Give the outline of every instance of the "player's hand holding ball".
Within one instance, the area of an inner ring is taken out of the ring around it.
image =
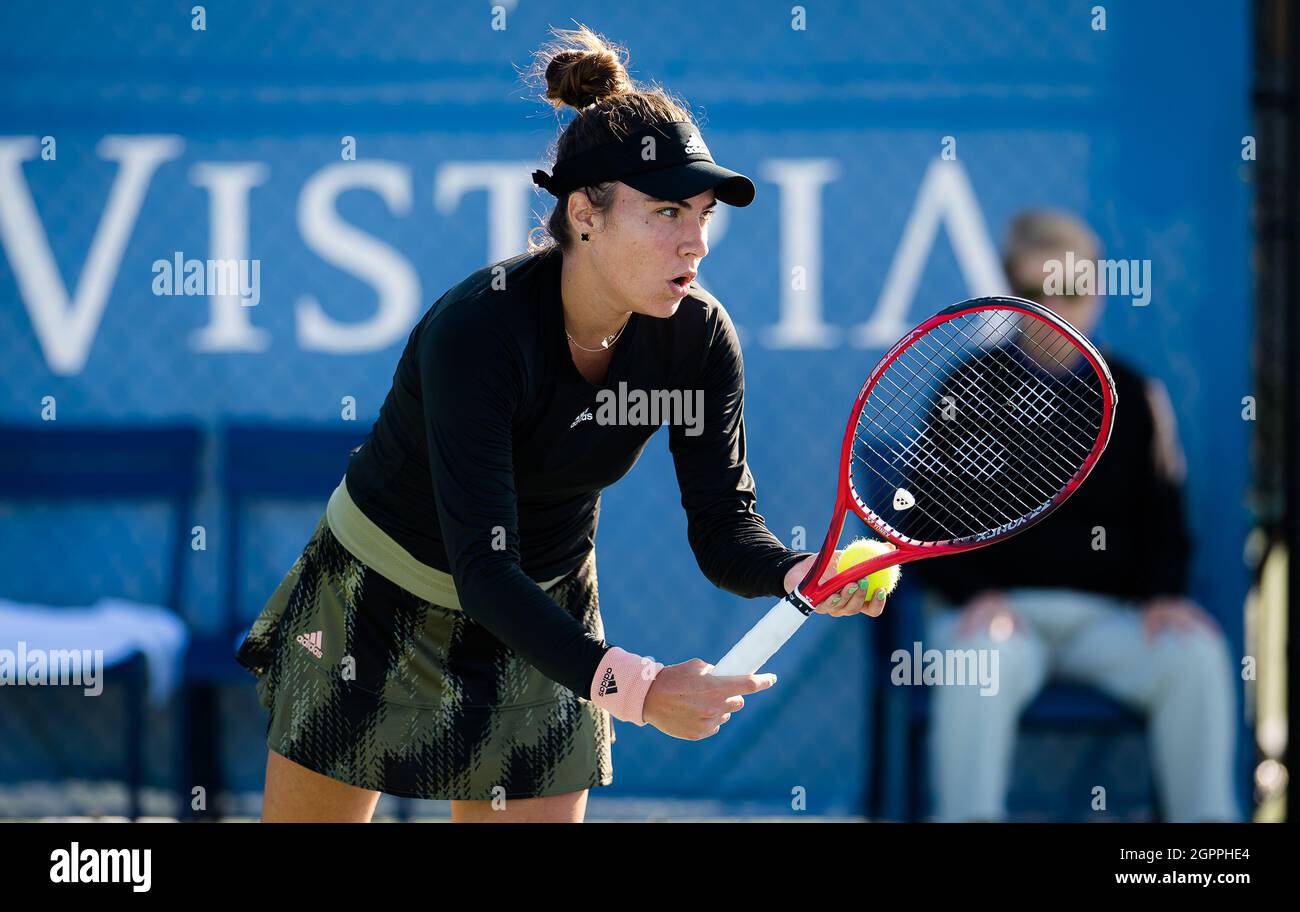
[[[901,575],[899,566],[895,565],[873,573],[849,586],[815,606],[815,612],[837,617],[863,613],[876,618],[884,611],[887,597],[895,588]],[[818,582],[824,581],[852,566],[895,549],[894,544],[860,537],[845,548],[837,551]],[[810,568],[816,556],[809,556],[790,569],[785,579],[787,591],[793,590]]]

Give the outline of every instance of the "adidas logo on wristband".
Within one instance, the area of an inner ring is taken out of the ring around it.
[[[604,673],[598,692],[599,696],[603,697],[609,695],[616,694],[618,691],[612,668],[607,668]]]

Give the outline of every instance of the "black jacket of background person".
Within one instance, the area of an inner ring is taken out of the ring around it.
[[[672,317],[660,319],[633,313],[616,343],[603,388],[588,383],[576,369],[566,341],[560,290],[562,251],[555,247],[543,253],[520,255],[480,269],[444,294],[413,328],[399,361],[391,389],[365,442],[350,459],[346,473],[347,489],[360,510],[420,562],[451,574],[464,612],[541,672],[584,697],[608,645],[587,632],[583,625],[536,584],[576,569],[595,546],[601,491],[629,472],[659,424],[603,422],[597,394],[601,391],[703,390],[704,414],[698,424],[669,423],[669,445],[688,522],[687,537],[702,572],[714,585],[741,596],[782,598],[784,573],[806,553],[785,549],[756,510],[756,485],[746,463],[741,349],[731,319],[716,298],[694,284]],[[654,510],[633,517],[651,541],[663,531]]]
[[[1185,595],[1191,544],[1186,529],[1179,481],[1181,456],[1171,424],[1159,417],[1144,377],[1117,357],[1106,355],[1119,398],[1110,442],[1085,482],[1063,505],[1035,526],[1002,542],[957,555],[915,562],[907,570],[954,605],[962,605],[982,591],[1018,588],[1064,588],[1111,595],[1137,602],[1160,595]],[[1105,550],[1094,550],[1095,528],[1105,529]]]

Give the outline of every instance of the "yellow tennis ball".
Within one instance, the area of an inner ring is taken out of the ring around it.
[[[854,539],[843,551],[837,565],[837,572],[842,572],[855,565],[893,550],[893,546],[882,541],[864,538]],[[887,595],[893,592],[901,576],[900,566],[894,565],[870,574],[863,581],[859,581],[859,587],[867,589],[867,599],[875,597],[876,589],[883,588]]]

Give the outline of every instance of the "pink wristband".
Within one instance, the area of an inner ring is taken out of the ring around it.
[[[643,714],[644,703],[652,682],[665,665],[612,646],[607,650],[593,677],[590,688],[591,702],[610,713],[614,718],[641,726],[645,725]]]

